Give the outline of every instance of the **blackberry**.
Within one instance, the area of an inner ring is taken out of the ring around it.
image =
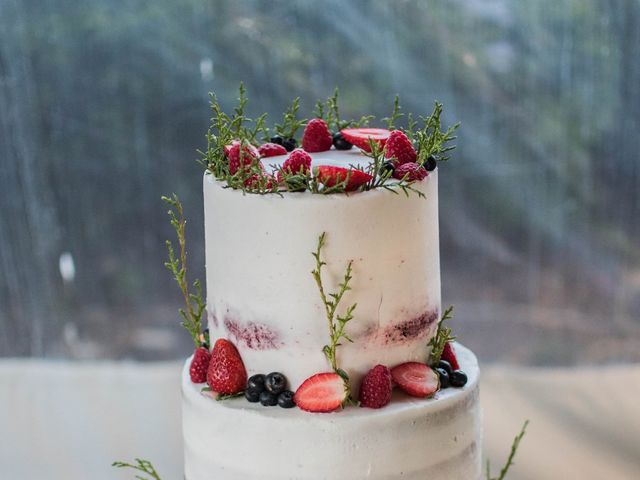
[[[281,136],[274,136],[270,138],[270,142],[275,144],[282,145],[284,140]]]

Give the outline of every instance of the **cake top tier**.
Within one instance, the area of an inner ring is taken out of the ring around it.
[[[458,124],[443,129],[441,125],[442,105],[436,101],[433,111],[427,117],[402,114],[397,95],[391,114],[377,123],[372,115],[364,116],[357,120],[343,120],[340,115],[337,89],[325,102],[317,101],[313,118],[307,120],[299,115],[300,102],[298,97],[284,113],[280,122],[268,127],[266,113],[253,120],[245,115],[246,99],[245,88],[241,85],[238,105],[231,114],[225,113],[212,93],[210,103],[213,114],[207,134],[207,149],[199,152],[206,171],[228,187],[252,194],[278,194],[306,191],[316,194],[359,192],[380,188],[421,195],[411,184],[425,178],[440,162],[449,159],[447,153],[455,147],[451,144]]]

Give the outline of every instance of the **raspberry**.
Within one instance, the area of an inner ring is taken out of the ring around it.
[[[230,145],[224,146],[225,153],[229,162],[229,172],[234,176],[240,168],[241,163],[245,166],[250,166],[260,156],[258,151],[252,144],[245,143],[242,153],[242,160],[241,157],[240,146],[241,142],[236,140]]]
[[[392,393],[392,377],[389,368],[383,365],[376,365],[365,376],[361,384],[359,398],[361,406],[371,408],[380,408],[385,406],[390,402]]]
[[[399,130],[392,130],[386,142],[384,153],[386,159],[393,159],[395,165],[400,165],[411,162],[416,162],[417,154],[412,144],[405,134]]]
[[[282,166],[282,170],[288,173],[297,174],[299,173],[306,174],[309,172],[311,164],[311,156],[307,152],[299,148],[294,150],[290,153],[289,158],[284,162]]]
[[[190,378],[193,383],[204,383],[207,379],[207,371],[210,363],[211,355],[208,349],[204,347],[195,348],[193,358],[190,365]]]
[[[393,177],[397,179],[403,179],[409,181],[419,181],[423,179],[429,175],[425,168],[421,165],[414,162],[400,164],[393,172]]]
[[[325,121],[319,118],[317,118],[310,121],[305,128],[302,140],[302,146],[305,151],[310,152],[320,152],[329,150],[333,143],[333,138]]]

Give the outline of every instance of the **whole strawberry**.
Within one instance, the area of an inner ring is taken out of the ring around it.
[[[190,378],[193,383],[205,383],[207,380],[207,373],[211,357],[209,350],[205,347],[199,347],[195,349],[190,366]]]
[[[326,123],[323,119],[318,118],[310,120],[304,131],[302,141],[302,148],[308,152],[320,152],[329,150],[333,143],[333,138],[329,129]]]
[[[365,375],[360,388],[359,400],[362,407],[374,408],[377,409],[385,406],[390,402],[393,388],[391,372],[388,367],[381,365],[376,365]]]
[[[241,142],[236,140],[232,142],[232,144],[225,146],[225,151],[229,164],[229,172],[234,176],[240,168],[241,164],[245,166],[250,166],[260,156],[258,151],[252,144],[245,143],[242,153],[240,148]]]
[[[288,153],[284,146],[274,143],[265,143],[258,148],[258,150],[260,157],[264,158],[282,155],[286,155]]]
[[[442,355],[441,354],[441,359],[447,361],[451,366],[453,370],[459,370],[460,368],[453,346],[451,342],[447,342],[444,347]]]
[[[411,162],[416,162],[417,153],[411,142],[403,132],[399,130],[392,130],[385,144],[384,154],[386,159],[393,159],[394,165],[400,165]]]
[[[282,170],[288,173],[295,174],[300,174],[298,173],[306,174],[309,172],[311,164],[311,156],[304,150],[299,148],[292,151],[287,159],[282,166]]]
[[[395,168],[393,172],[393,177],[397,179],[404,179],[408,181],[419,181],[423,179],[428,176],[428,171],[420,164],[413,162],[402,164]]]
[[[216,393],[226,395],[235,394],[244,390],[247,380],[247,375],[245,367],[239,354],[236,348],[232,343],[225,339],[218,339],[213,348],[207,374],[207,382],[210,388]]]

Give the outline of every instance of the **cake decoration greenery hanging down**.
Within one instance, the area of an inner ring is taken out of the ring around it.
[[[245,86],[240,83],[238,104],[230,115],[225,112],[214,94],[210,94],[211,123],[206,135],[206,149],[198,151],[204,170],[229,187],[247,193],[264,194],[307,191],[318,194],[325,194],[364,191],[381,188],[398,192],[422,194],[413,188],[412,184],[425,178],[441,162],[449,159],[448,153],[456,147],[452,143],[458,123],[446,128],[442,126],[442,103],[435,102],[434,110],[426,117],[402,113],[397,95],[390,116],[382,119],[387,128],[371,127],[375,119],[372,115],[364,116],[357,120],[346,120],[340,117],[338,89],[325,102],[317,101],[314,111],[315,118],[307,119],[300,116],[300,99],[296,98],[284,113],[280,122],[268,127],[266,113],[254,119],[246,115],[247,96]],[[320,163],[312,167],[310,153],[348,150],[354,147],[360,148],[368,160],[341,166]],[[404,119],[405,127],[398,124]],[[301,139],[298,132],[303,129]]]

